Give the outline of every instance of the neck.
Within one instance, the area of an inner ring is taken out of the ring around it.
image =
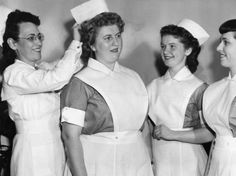
[[[112,63],[105,62],[102,60],[96,60],[98,61],[104,65],[108,68],[113,71],[114,70],[115,62],[110,62]]]
[[[184,66],[180,67],[177,67],[169,68],[169,72],[172,78],[181,70]]]

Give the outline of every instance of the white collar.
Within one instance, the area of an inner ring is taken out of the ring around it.
[[[186,80],[187,79],[191,76],[192,76],[192,74],[189,69],[185,66],[175,74],[174,77],[171,77],[169,70],[167,70],[166,74],[164,76],[165,79],[172,79],[178,81]]]
[[[88,67],[89,67],[102,72],[106,74],[109,74],[113,72],[119,72],[120,70],[120,66],[118,62],[115,63],[114,70],[111,70],[103,64],[96,60],[92,58],[89,58],[88,63]]]

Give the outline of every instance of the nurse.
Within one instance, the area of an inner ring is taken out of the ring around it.
[[[208,85],[192,74],[196,71],[198,64],[197,58],[200,52],[202,44],[207,40],[209,36],[205,30],[199,25],[193,21],[188,19],[184,19],[177,25],[169,25],[162,27],[160,32],[161,36],[161,54],[164,62],[168,69],[165,75],[152,81],[148,86],[149,104],[149,118],[155,123],[154,136],[157,139],[153,139],[154,173],[157,176],[202,176],[206,165],[207,156],[202,145],[186,143],[174,139],[174,140],[166,139],[162,134],[162,125],[176,131],[189,131],[189,130],[201,128],[202,124],[199,112],[201,109],[201,105],[203,93],[207,86]]]
[[[212,157],[210,161],[210,168],[207,176],[214,176],[218,175],[223,176],[236,175],[236,138],[236,19],[232,19],[225,22],[220,26],[219,31],[221,34],[220,43],[217,48],[220,55],[220,62],[222,66],[229,69],[229,76],[209,86],[204,95],[203,102],[203,110],[206,121],[216,134],[215,145],[212,153]]]
[[[149,153],[141,133],[142,127],[147,113],[148,103],[148,95],[144,84],[139,75],[134,71],[119,64],[119,59],[122,48],[122,33],[124,29],[124,22],[118,14],[105,11],[86,21],[81,24],[81,37],[83,53],[81,57],[87,62],[86,67],[72,78],[70,82],[63,90],[61,94],[62,120],[62,132],[65,145],[65,149],[68,159],[68,164],[73,176],[137,176],[152,176],[153,174]],[[93,8],[98,6],[91,5]]]
[[[80,61],[81,47],[79,34],[75,28],[74,33],[74,39],[65,53],[64,57],[60,60],[54,69],[50,70],[46,70],[36,67],[37,63],[41,60],[41,52],[43,44],[44,36],[39,30],[40,21],[38,17],[28,12],[16,10],[9,14],[6,22],[6,26],[3,38],[3,58],[8,62],[13,61],[15,62],[6,68],[3,75],[3,85],[1,94],[2,100],[6,100],[8,104],[10,118],[14,121],[16,128],[16,134],[14,138],[11,162],[11,176],[63,176],[65,167],[65,158],[63,145],[61,139],[61,133],[59,125],[60,111],[60,100],[58,91],[66,84],[67,84],[72,76],[82,65]]]

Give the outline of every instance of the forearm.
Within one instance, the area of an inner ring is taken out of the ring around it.
[[[189,131],[172,131],[169,137],[169,140],[173,140],[183,142],[199,144],[209,142],[213,140],[214,139],[214,135],[206,128],[204,127],[202,128]]]
[[[87,176],[86,168],[85,167],[84,159],[83,150],[81,142],[79,138],[79,136],[75,138],[69,138],[64,136],[63,139],[65,144],[65,148],[66,154],[68,158],[68,164],[71,172],[73,176]]]

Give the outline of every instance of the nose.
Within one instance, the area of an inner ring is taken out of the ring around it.
[[[119,45],[119,41],[120,39],[116,37],[114,37],[113,41],[113,45],[118,46]]]
[[[164,54],[168,53],[169,52],[168,47],[162,47],[161,49]]]
[[[34,41],[34,43],[36,43],[38,45],[42,46],[42,40],[40,40],[37,36]]]
[[[223,46],[223,42],[220,42],[216,49],[218,52],[222,51]]]

